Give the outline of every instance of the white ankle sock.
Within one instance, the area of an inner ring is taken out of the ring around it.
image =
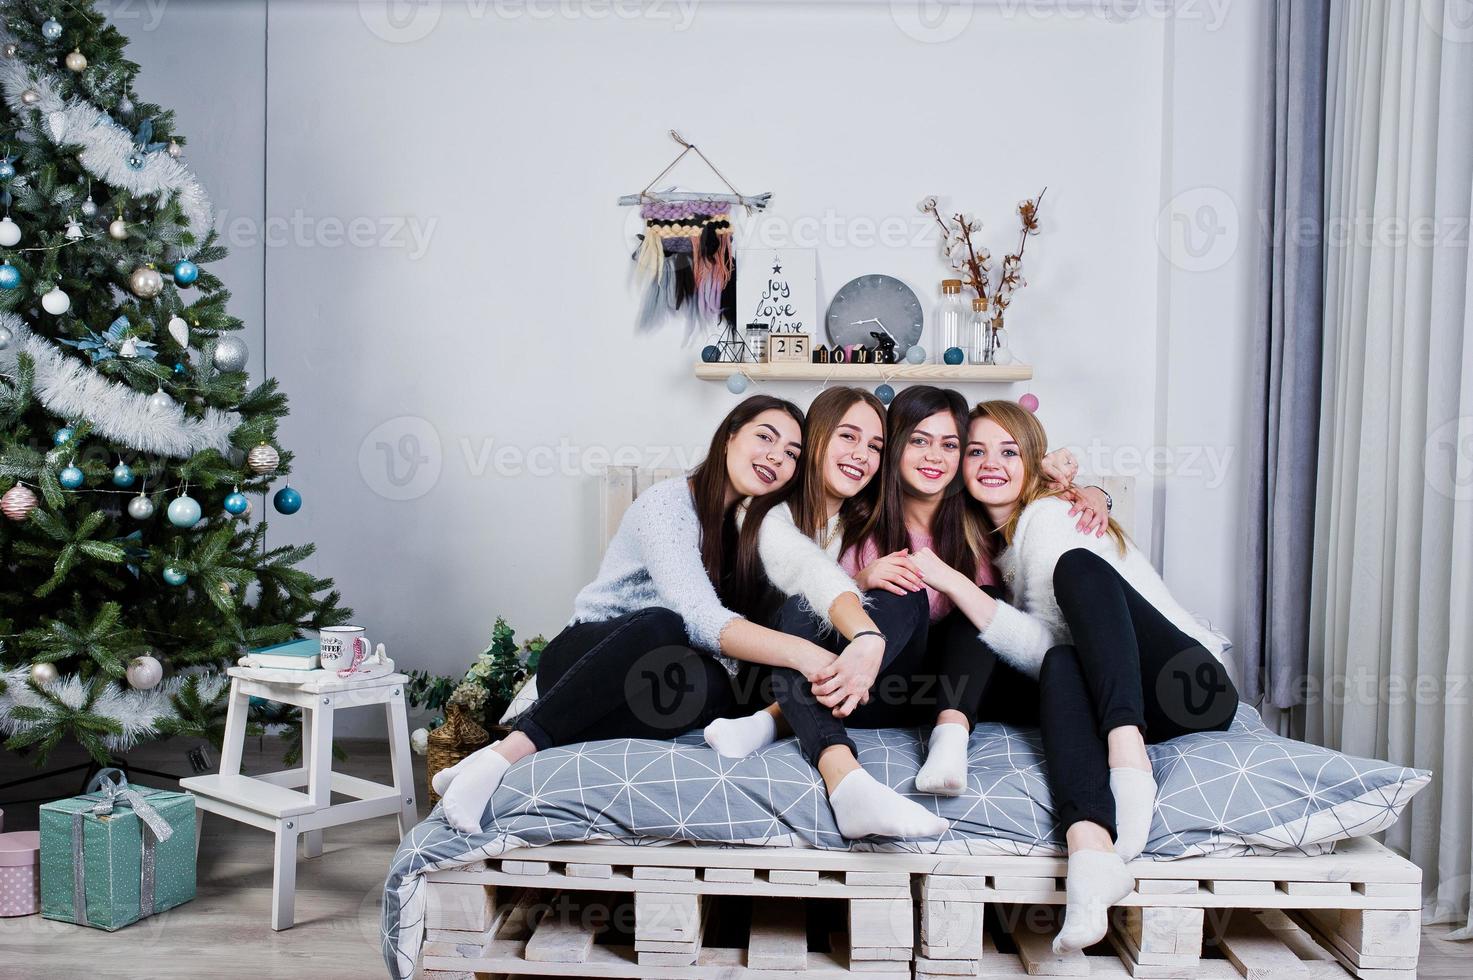
[[[935,726],[930,736],[926,759],[915,780],[915,785],[918,792],[950,797],[959,796],[965,787],[967,778],[969,731],[968,726],[958,723],[943,723]]]
[[[1143,852],[1149,839],[1154,812],[1157,787],[1153,773],[1129,767],[1110,768],[1110,784],[1116,807],[1116,853],[1126,862],[1134,860]]]
[[[511,764],[501,755],[494,750],[498,742],[474,752],[455,767],[456,771],[442,797],[443,814],[450,825],[463,833],[477,833],[481,831],[487,806]]]
[[[899,838],[921,838],[938,836],[949,828],[950,822],[881,783],[861,768],[848,773],[828,797],[841,835],[848,840],[872,836]]]
[[[704,738],[707,744],[723,757],[740,758],[750,755],[776,740],[776,723],[771,713],[763,710],[741,718],[715,720],[704,729]]]
[[[1077,951],[1102,941],[1108,929],[1108,910],[1127,896],[1134,887],[1134,879],[1117,853],[1082,849],[1069,856],[1066,888],[1067,902],[1064,922],[1053,943],[1054,953]]]
[[[439,770],[434,776],[431,781],[432,788],[438,796],[443,797],[457,774],[471,756],[467,756],[453,765]]]

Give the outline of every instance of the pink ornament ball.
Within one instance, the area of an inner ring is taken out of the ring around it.
[[[1020,406],[1031,413],[1036,413],[1039,407],[1039,400],[1035,394],[1031,393],[1026,393],[1018,399]]]

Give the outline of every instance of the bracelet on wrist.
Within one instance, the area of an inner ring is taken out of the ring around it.
[[[887,641],[884,634],[875,630],[863,630],[857,632],[850,637],[851,641],[856,640],[864,636],[874,636],[879,638],[883,642]]]

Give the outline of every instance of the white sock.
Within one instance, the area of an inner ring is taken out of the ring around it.
[[[1116,852],[1127,863],[1142,854],[1149,839],[1154,812],[1157,787],[1153,773],[1129,767],[1110,768],[1110,784],[1116,807]]]
[[[958,723],[943,723],[935,726],[930,736],[926,759],[915,780],[917,792],[949,797],[959,796],[966,785],[968,764],[968,748],[970,732],[968,726]]]
[[[443,797],[459,770],[463,767],[470,756],[468,756],[451,766],[443,768],[432,777],[431,784],[434,791],[438,796]]]
[[[1117,853],[1082,849],[1069,856],[1066,884],[1067,902],[1064,922],[1053,943],[1055,954],[1081,950],[1102,941],[1108,929],[1108,910],[1127,896],[1134,887],[1134,879]]]
[[[477,833],[481,831],[487,805],[511,764],[501,755],[494,751],[496,743],[474,752],[455,767],[456,771],[442,797],[443,814],[450,825],[463,833]]]
[[[704,729],[704,738],[707,744],[722,756],[729,758],[743,758],[776,741],[776,726],[774,717],[770,712],[763,710],[741,718],[715,720]]]
[[[899,838],[937,837],[950,827],[950,822],[881,783],[861,768],[846,775],[828,797],[841,835],[848,840],[872,836]]]

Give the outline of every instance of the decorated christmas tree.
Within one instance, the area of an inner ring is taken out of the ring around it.
[[[283,483],[292,457],[275,444],[276,426],[288,408],[273,379],[252,383],[239,321],[227,312],[228,293],[206,267],[226,254],[216,242],[210,200],[186,163],[171,112],[139,100],[132,87],[140,67],[124,58],[125,39],[91,2],[43,3],[4,0],[0,30],[0,425],[0,730],[9,748],[29,751],[39,765],[61,739],[73,739],[101,761],[143,740],[180,735],[219,740],[228,667],[244,648],[271,644],[348,617],[330,583],[295,566],[312,553],[312,545],[266,548],[266,526],[249,495],[287,515],[301,507],[301,494]]]

